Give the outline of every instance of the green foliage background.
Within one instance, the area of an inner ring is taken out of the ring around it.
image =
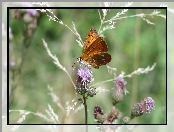
[[[155,23],[155,25],[146,24],[147,22],[137,17],[116,20],[115,29],[105,31],[104,34],[108,47],[108,52],[112,55],[112,60],[108,65],[111,67],[117,68],[116,74],[119,75],[123,71],[128,74],[139,68],[146,68],[147,66],[151,66],[156,62],[157,64],[154,70],[146,74],[135,76],[131,78],[124,78],[127,82],[126,87],[130,94],[125,95],[123,101],[116,106],[122,113],[121,118],[130,115],[130,111],[133,104],[138,102],[146,97],[152,97],[155,101],[155,110],[150,114],[145,114],[132,120],[130,123],[135,124],[166,124],[166,57],[166,19],[155,16],[154,18],[150,17],[146,18]],[[22,67],[20,77],[17,81],[17,87],[15,93],[15,98],[13,103],[10,107],[11,110],[26,110],[34,112],[38,111],[46,114],[45,109],[48,109],[48,103],[52,107],[54,111],[59,117],[60,122],[64,124],[66,119],[65,115],[66,111],[62,112],[53,101],[48,93],[47,84],[52,87],[54,92],[59,98],[64,107],[68,100],[72,106],[71,100],[74,99],[75,90],[67,75],[54,64],[52,59],[48,55],[42,43],[42,37],[46,41],[51,52],[57,56],[60,62],[67,70],[75,83],[77,76],[76,71],[79,65],[76,64],[76,69],[72,72],[72,66],[77,57],[81,56],[82,48],[77,44],[75,35],[67,28],[53,21],[49,21],[47,16],[43,13],[41,13],[38,22],[38,26],[32,37],[31,44],[26,53],[26,58]],[[84,41],[91,27],[95,27],[98,32],[100,24],[99,14],[97,9],[55,9],[54,14],[71,28],[72,28],[72,20],[75,24],[77,30],[81,36],[82,40]],[[108,82],[97,86],[108,90],[110,92],[100,93],[87,100],[89,124],[96,124],[93,117],[93,109],[96,104],[98,104],[102,106],[105,113],[108,113],[112,107],[112,99],[111,101],[112,89],[114,86],[113,82]],[[13,10],[10,10],[9,18],[9,22],[14,38],[10,41],[9,46],[10,51],[9,53],[10,61],[14,61],[18,64],[21,58],[21,50],[24,44],[22,42],[23,37],[20,21],[13,18],[11,14]],[[91,68],[95,79],[93,83],[97,83],[115,77],[108,73],[106,66],[103,66],[98,69]],[[84,124],[84,108],[67,119],[73,121],[70,123],[80,124]],[[42,124],[47,122],[40,118],[29,114],[26,119],[21,123],[28,124]],[[148,14],[152,13],[154,9],[131,9],[124,15],[128,16],[143,13]],[[12,112],[10,115],[10,123],[15,123],[20,117],[19,112]],[[116,15],[122,9],[111,9],[107,15],[106,20]],[[9,71],[10,75],[9,77],[10,82],[9,86],[11,87],[12,80],[11,75],[11,71]],[[163,14],[167,14],[164,9],[159,10]]]

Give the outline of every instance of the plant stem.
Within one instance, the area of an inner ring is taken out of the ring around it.
[[[85,124],[87,124],[87,107],[85,94],[83,94],[83,98],[84,102],[83,104],[85,108]]]

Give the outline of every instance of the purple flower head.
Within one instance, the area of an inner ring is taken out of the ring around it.
[[[80,94],[86,93],[87,91],[91,92],[89,91],[88,82],[89,84],[92,80],[92,76],[93,78],[92,73],[89,68],[85,67],[80,67],[82,68],[79,68],[77,72],[78,78],[76,82],[76,91]]]
[[[96,121],[101,124],[104,124],[102,123],[106,120],[107,116],[107,115],[103,113],[102,107],[98,105],[95,105],[93,114],[94,116],[95,121]]]
[[[78,77],[79,77],[83,80],[81,81],[85,81],[90,82],[93,76],[92,75],[91,70],[90,72],[89,68],[85,67],[81,67],[83,68],[79,68],[77,72]]]
[[[154,108],[155,107],[155,103],[153,99],[150,97],[148,97],[144,99],[144,103],[146,108],[146,113],[150,113]]]
[[[114,89],[112,95],[112,99],[114,100],[112,101],[113,105],[115,105],[121,101],[123,100],[124,93],[123,95],[124,92],[126,94],[128,92],[125,87],[127,83],[127,82],[123,80],[125,79],[120,76],[119,76],[115,79],[114,84]]]
[[[94,107],[94,113],[93,113],[95,120],[97,118],[97,114],[99,114],[103,115],[104,114],[101,106],[97,105]]]
[[[115,81],[115,88],[119,88],[123,90],[124,90],[127,83],[128,82],[124,81],[124,78],[123,78],[119,76],[118,76]]]
[[[155,102],[154,101],[151,97],[149,97],[145,98],[144,100],[142,100],[138,103],[134,104],[134,105],[131,112],[131,118],[132,118],[143,115],[145,113],[149,113],[153,110],[155,106]]]
[[[35,9],[29,9],[25,10],[28,11],[26,12],[33,16],[35,16],[37,14],[37,10]]]
[[[97,91],[96,93],[96,88],[90,87],[88,91],[88,95],[91,97],[94,97],[92,96],[96,95]]]

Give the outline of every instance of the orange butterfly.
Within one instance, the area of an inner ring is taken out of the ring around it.
[[[107,45],[103,37],[99,37],[99,36],[96,30],[94,29],[96,28],[91,28],[89,34],[87,36],[83,46],[82,54],[80,58],[82,60],[87,62],[93,67],[97,69],[100,67],[98,66],[105,65],[111,61],[111,55],[107,53],[108,49]]]

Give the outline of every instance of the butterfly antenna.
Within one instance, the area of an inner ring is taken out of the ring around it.
[[[81,60],[81,58],[79,56],[72,66],[72,70],[73,72],[75,68],[75,64],[80,62]]]
[[[75,68],[76,60],[72,66],[72,72],[73,72]]]

